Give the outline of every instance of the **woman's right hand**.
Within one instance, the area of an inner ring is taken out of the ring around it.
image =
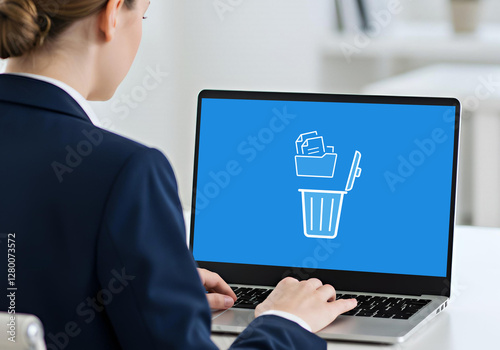
[[[326,284],[324,285],[319,279],[313,278],[299,282],[296,278],[287,277],[278,283],[276,287],[264,302],[258,305],[255,311],[256,317],[269,310],[275,310],[287,312],[299,317],[307,323],[311,328],[313,332],[318,332],[336,319],[339,315],[352,309],[358,305],[356,299],[343,299],[335,300],[336,292],[333,286]]]

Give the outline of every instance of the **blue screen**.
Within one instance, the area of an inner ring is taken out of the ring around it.
[[[196,260],[245,264],[446,277],[452,188],[455,121],[455,110],[453,106],[223,99],[203,98],[201,108],[193,253]]]

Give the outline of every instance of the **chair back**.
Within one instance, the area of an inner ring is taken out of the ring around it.
[[[44,339],[44,333],[43,326],[39,318],[33,315],[25,314],[10,314],[7,312],[0,312],[0,349],[5,350],[46,350],[46,345]]]

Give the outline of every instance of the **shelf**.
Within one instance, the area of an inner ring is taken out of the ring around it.
[[[379,35],[370,39],[367,45],[356,45],[356,33],[335,34],[327,38],[324,48],[324,52],[327,56],[336,57],[344,57],[343,47],[350,45],[358,49],[352,58],[405,58],[415,60],[452,61],[464,61],[478,63],[485,63],[500,62],[500,24],[482,24],[475,33],[459,34],[454,33],[449,23],[429,22],[394,23]]]

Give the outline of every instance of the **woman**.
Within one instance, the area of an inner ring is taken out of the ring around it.
[[[86,100],[108,100],[128,71],[137,52],[142,34],[142,21],[149,4],[149,0],[0,0],[0,58],[9,58],[5,74],[0,75],[0,231],[12,233],[15,247],[15,311],[38,315],[45,326],[48,349],[157,349],[215,349],[210,340],[210,308],[229,308],[236,298],[229,286],[217,275],[205,270],[198,270],[185,245],[184,223],[173,172],[167,160],[160,152],[101,129],[94,125],[96,119]],[[281,282],[267,300],[256,309],[257,318],[234,344],[233,348],[314,348],[326,346],[323,341],[307,330],[318,331],[342,313],[354,307],[355,300],[334,301],[335,290],[316,279],[300,282],[289,277]],[[7,299],[2,297],[0,311],[8,310]],[[7,281],[7,266],[3,265],[2,280]],[[1,243],[3,253],[7,254],[7,239]]]

